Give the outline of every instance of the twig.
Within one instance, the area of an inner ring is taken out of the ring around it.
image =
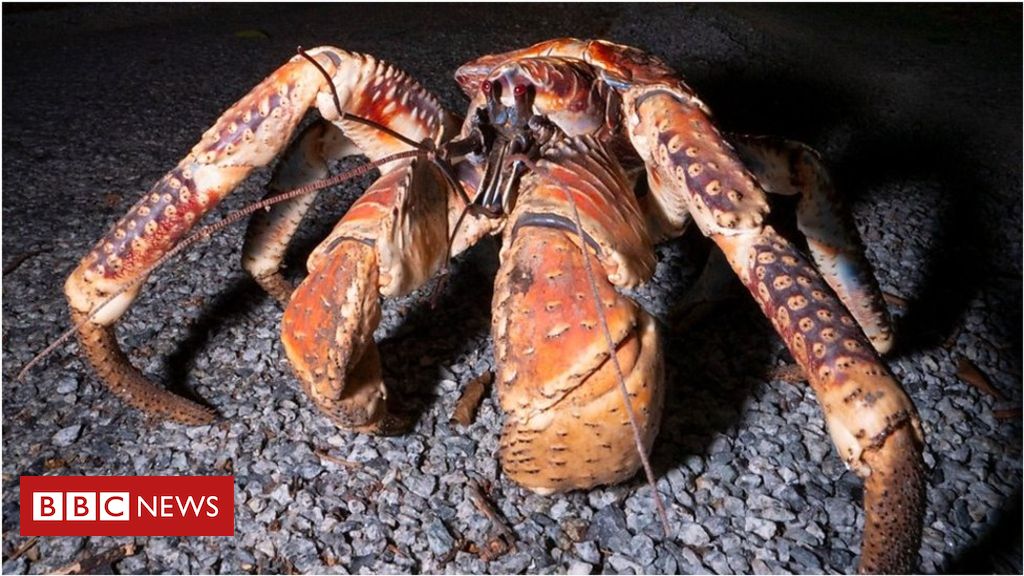
[[[361,467],[360,463],[349,460],[340,458],[320,450],[314,450],[315,454],[322,459],[340,466],[348,468],[357,468]]]
[[[62,575],[86,573],[90,573],[103,566],[107,566],[126,557],[135,555],[137,551],[137,545],[133,543],[129,543],[109,550],[100,554],[92,556],[69,564],[54,571],[50,574],[58,575]]]
[[[993,411],[993,417],[998,420],[1005,421],[1022,418],[1022,407],[1014,407],[1016,408],[999,409]]]
[[[34,249],[13,257],[9,263],[2,268],[2,276],[6,277],[9,274],[13,272],[24,263],[28,259],[43,253],[49,252],[52,248],[42,248],[38,249]]]
[[[468,487],[470,499],[474,505],[491,523],[494,528],[504,540],[504,547],[499,539],[491,538],[481,552],[489,560],[515,549],[515,535],[503,518],[488,502],[476,480],[469,480]]]
[[[7,561],[14,561],[30,550],[30,549],[38,543],[38,536],[34,536],[24,542],[12,551],[10,555],[8,556]]]
[[[514,542],[515,538],[514,534],[502,517],[491,505],[487,500],[482,491],[478,483],[474,480],[470,480],[468,486],[470,493],[470,498],[475,507],[489,519],[500,532],[510,540],[510,542]]]

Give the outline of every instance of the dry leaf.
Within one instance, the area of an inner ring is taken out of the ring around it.
[[[908,303],[907,300],[897,295],[887,292],[883,292],[883,300],[890,305],[900,308],[907,308]]]
[[[123,545],[109,550],[100,554],[87,557],[81,560],[77,561],[55,570],[52,574],[63,575],[85,573],[94,573],[98,568],[107,567],[125,557],[137,554],[137,546],[133,543]]]
[[[1008,420],[1018,419],[1022,418],[1022,407],[1017,407],[1015,408],[1001,409],[992,411],[994,418],[1001,421]]]
[[[477,410],[487,387],[493,379],[493,373],[487,372],[471,380],[466,386],[456,405],[451,421],[465,427],[470,425],[473,421]]]
[[[973,386],[995,398],[1001,401],[1006,401],[1006,396],[993,386],[985,375],[967,358],[961,355],[959,358],[956,375],[963,381]]]
[[[60,458],[52,458],[44,461],[44,469],[49,470],[54,470],[68,467],[68,463],[64,460]]]
[[[112,209],[118,207],[121,203],[124,197],[115,193],[108,193],[104,195],[103,199],[105,206]]]

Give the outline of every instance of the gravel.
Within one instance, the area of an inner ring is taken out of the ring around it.
[[[821,150],[852,210],[883,289],[907,302],[892,305],[901,344],[888,363],[917,405],[925,429],[928,493],[921,572],[1020,572],[1021,419],[996,416],[1021,404],[1021,68],[1019,7],[823,7],[676,5],[576,5],[526,11],[510,6],[410,7],[312,6],[124,5],[5,9],[3,93],[3,547],[5,558],[18,546],[19,475],[234,474],[237,490],[235,538],[136,538],[140,553],[115,563],[114,572],[549,573],[711,573],[848,572],[854,569],[864,519],[861,483],[837,458],[816,400],[806,386],[771,380],[771,370],[792,360],[748,297],[734,300],[680,334],[663,330],[669,385],[665,420],[651,457],[673,531],[664,538],[644,479],[550,498],[530,494],[502,476],[496,457],[502,417],[493,391],[483,399],[475,421],[466,428],[448,423],[463,386],[494,367],[488,320],[498,246],[488,241],[454,261],[448,283],[431,309],[433,285],[386,304],[378,333],[386,380],[417,420],[411,433],[386,439],[339,431],[311,405],[291,373],[277,335],[282,310],[240,271],[240,229],[219,235],[157,271],[118,329],[133,362],[154,379],[204,400],[225,418],[219,425],[193,428],[151,421],[112,398],[68,344],[17,384],[16,371],[67,327],[62,281],[104,230],[191,147],[217,114],[294,52],[294,46],[331,43],[376,54],[404,67],[453,108],[465,105],[449,75],[458,64],[476,55],[560,35],[602,36],[648,48],[684,72],[726,130],[789,135]],[[634,294],[663,323],[697,277],[709,247],[693,234],[658,247],[656,277]],[[119,537],[41,538],[33,551],[3,564],[4,573],[45,573],[131,540]],[[323,196],[289,259],[289,273],[300,278],[306,254],[371,179],[366,178]],[[490,553],[504,539],[466,496],[472,479],[513,532],[508,552]],[[998,401],[955,377],[960,356],[969,358],[1008,398]],[[238,208],[261,195],[269,173],[259,170],[219,210]]]

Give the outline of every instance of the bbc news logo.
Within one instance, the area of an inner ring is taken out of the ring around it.
[[[32,521],[93,521],[97,520],[108,521],[129,521],[130,517],[129,507],[130,492],[34,492],[32,496]],[[140,506],[145,500],[139,499]]]
[[[20,481],[21,495],[21,536],[231,536],[234,532],[234,479],[230,476],[147,476],[41,477],[23,476]]]

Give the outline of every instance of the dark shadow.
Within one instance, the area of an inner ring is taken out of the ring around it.
[[[983,535],[971,546],[962,552],[947,567],[946,574],[1019,574],[1021,564],[1020,547],[1023,540],[1021,518],[1024,513],[1020,490],[1006,500],[1002,509],[998,514],[998,518]]]
[[[859,140],[844,157],[838,170],[849,189],[862,191],[906,181],[935,182],[929,204],[921,209],[937,212],[938,220],[924,266],[920,292],[911,297],[906,312],[896,324],[897,343],[895,354],[909,353],[938,346],[955,334],[971,301],[991,279],[991,271],[996,268],[985,211],[985,199],[993,197],[994,191],[987,189],[988,180],[957,147],[958,137],[953,134],[936,133],[903,139]],[[1020,331],[1007,324],[1004,333],[1015,335],[1019,347]],[[1020,313],[1003,315],[1001,321],[1017,323]]]
[[[225,325],[230,325],[232,320],[250,311],[264,298],[270,298],[253,280],[247,277],[241,277],[234,281],[210,303],[204,305],[200,316],[184,330],[186,336],[166,359],[167,380],[166,385],[169,391],[204,404],[205,400],[198,397],[187,385],[189,375],[193,370],[197,353],[204,349]]]
[[[680,466],[684,458],[694,455],[707,458],[709,446],[717,435],[733,428],[741,420],[743,407],[757,383],[769,379],[768,372],[774,364],[773,338],[778,338],[740,281],[732,275],[729,299],[713,303],[709,310],[696,318],[689,316],[685,326],[674,324],[681,318],[675,315],[667,319],[670,325],[660,325],[666,362],[666,396],[661,430],[652,450],[651,464],[657,478]],[[683,299],[703,269],[711,250],[718,250],[692,226],[682,237],[668,242],[680,245],[682,260],[672,274],[686,274],[682,282],[673,282],[674,289],[661,297],[677,303]],[[641,486],[647,481],[639,474],[632,482],[634,486]]]
[[[486,342],[490,334],[491,306],[494,278],[497,267],[497,251],[494,240],[486,239],[455,261],[439,295],[434,293],[439,284],[436,277],[415,294],[411,302],[400,305],[408,310],[394,334],[379,342],[386,383],[396,394],[405,409],[410,410],[418,420],[426,410],[436,409],[439,375],[438,368],[455,364],[459,356],[469,352],[467,346],[479,341]],[[423,354],[431,358],[427,366],[421,360]]]

